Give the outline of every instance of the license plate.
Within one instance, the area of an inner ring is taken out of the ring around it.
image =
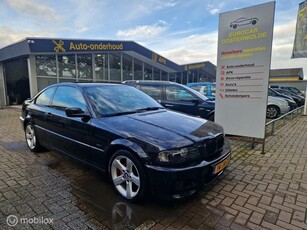
[[[228,157],[224,160],[215,166],[213,170],[213,174],[216,174],[223,170],[229,163],[231,158],[229,157],[231,156]]]

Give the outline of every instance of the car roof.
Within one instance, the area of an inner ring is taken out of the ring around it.
[[[149,80],[128,80],[123,82],[125,84],[137,84],[135,85],[139,84],[146,85],[144,84],[157,85],[169,85],[173,84],[174,85],[178,85],[178,83],[169,81]]]
[[[109,86],[114,86],[123,85],[119,83],[101,83],[103,82],[97,83],[97,82],[95,83],[91,82],[87,83],[71,82],[62,82],[64,83],[59,83],[51,85],[50,84],[50,88],[52,86],[75,86],[73,87],[83,88],[95,86],[104,86],[102,85]]]
[[[217,83],[213,82],[194,82],[192,83],[187,83],[187,86],[202,85],[214,85]]]

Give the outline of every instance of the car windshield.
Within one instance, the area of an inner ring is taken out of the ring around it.
[[[286,90],[276,90],[279,92],[285,95],[294,95],[294,93]]]
[[[100,116],[112,116],[128,114],[142,112],[146,111],[153,110],[163,109],[163,107],[153,99],[144,93],[137,89],[133,87],[120,85],[102,85],[100,86],[92,86],[85,89],[88,96],[91,104],[96,113]]]
[[[289,90],[295,93],[301,93],[301,91],[294,87],[288,87],[288,91]]]

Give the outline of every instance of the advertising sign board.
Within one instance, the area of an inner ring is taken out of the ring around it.
[[[303,1],[305,2],[300,3],[298,13],[297,19],[296,32],[295,36],[294,45],[293,49],[292,58],[300,58],[307,57],[307,25],[306,27],[307,21],[307,0]]]
[[[216,88],[216,104],[215,121],[223,126],[226,134],[244,136],[258,138],[264,138],[266,117],[267,99],[272,43],[275,2],[271,2],[263,4],[220,14],[219,23],[217,69]]]

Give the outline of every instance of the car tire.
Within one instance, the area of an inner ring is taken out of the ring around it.
[[[237,28],[237,24],[234,24],[233,27],[233,29],[236,29]]]
[[[35,129],[32,123],[30,122],[26,124],[25,129],[25,137],[28,148],[33,152],[38,152],[42,151],[43,147],[40,144],[38,138],[37,138]]]
[[[255,25],[257,22],[257,20],[253,20],[252,23],[252,25]]]
[[[125,150],[118,150],[111,158],[109,162],[109,168],[108,166],[110,178],[115,189],[119,195],[126,199],[131,201],[136,202],[143,200],[145,196],[147,189],[147,182],[145,172],[143,167],[139,159],[130,152]]]
[[[280,114],[280,109],[276,106],[272,105],[268,105],[270,106],[267,106],[267,114],[266,112],[267,118],[272,119],[273,119],[277,118]]]

